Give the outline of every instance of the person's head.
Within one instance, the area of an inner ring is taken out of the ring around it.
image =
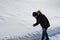
[[[38,14],[37,12],[34,12],[32,13],[33,17],[37,18]]]

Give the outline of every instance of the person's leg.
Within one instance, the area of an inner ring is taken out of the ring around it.
[[[49,39],[47,31],[47,28],[46,30],[46,40],[50,40]]]
[[[48,34],[46,32],[46,40],[49,40]]]
[[[44,40],[45,34],[44,30],[42,33],[42,39],[40,40]]]
[[[44,39],[46,35],[46,29],[44,28],[42,28],[43,32],[42,33],[42,39],[40,40],[44,40]]]

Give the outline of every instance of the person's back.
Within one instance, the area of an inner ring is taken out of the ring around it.
[[[40,14],[37,19],[39,19],[36,21],[40,21],[39,22],[43,28],[45,27],[49,27],[50,25],[48,20],[46,16],[42,14]]]

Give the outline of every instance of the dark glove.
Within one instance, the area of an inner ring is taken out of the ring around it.
[[[34,27],[37,25],[33,24],[33,28]]]

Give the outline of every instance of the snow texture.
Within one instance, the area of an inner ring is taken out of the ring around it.
[[[40,40],[42,36],[42,29],[40,25],[39,25],[35,27],[31,26],[36,22],[33,16],[32,17],[32,12],[39,10],[41,10],[42,13],[46,15],[49,20],[49,21],[51,25],[47,31],[49,36],[50,40],[60,40],[60,0],[0,0],[0,40]]]

